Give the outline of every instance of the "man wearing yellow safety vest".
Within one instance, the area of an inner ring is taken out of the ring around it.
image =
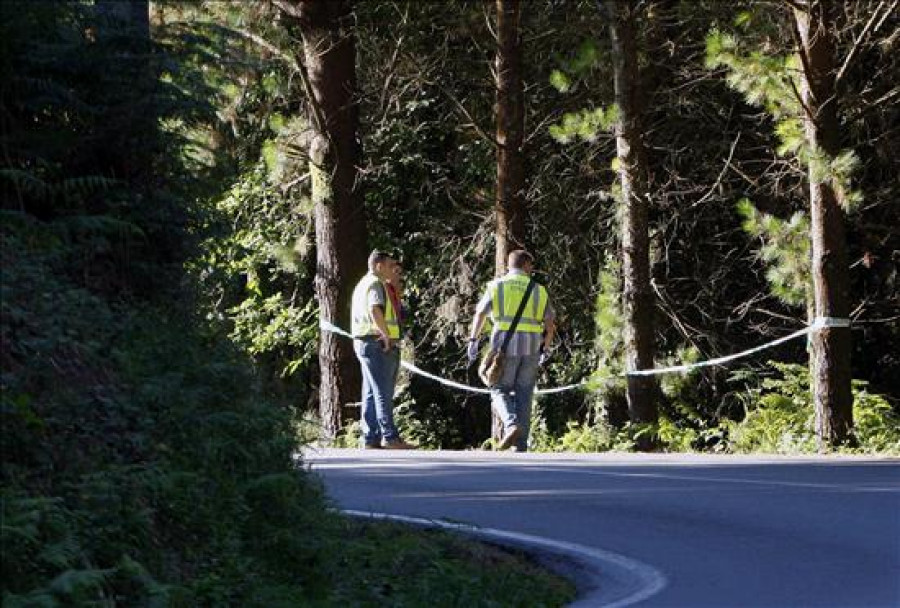
[[[388,254],[376,250],[371,253],[368,260],[369,271],[355,287],[352,299],[352,332],[354,339],[354,350],[361,365],[363,379],[362,390],[361,423],[364,448],[413,449],[400,438],[393,419],[393,400],[400,359],[399,342],[401,334],[399,312],[388,292],[386,283],[394,274],[393,270],[396,263]]]
[[[504,426],[504,434],[498,447],[502,450],[513,446],[519,451],[526,451],[530,426],[531,404],[539,367],[547,356],[556,331],[555,316],[546,288],[535,283],[531,289],[517,325],[507,342],[500,379],[491,389],[493,407]],[[528,288],[534,264],[533,256],[525,250],[516,250],[509,253],[507,262],[508,272],[505,276],[490,282],[477,306],[471,329],[468,348],[469,359],[473,361],[478,358],[480,337],[486,319],[489,315],[494,325],[489,346],[494,350],[500,350]]]

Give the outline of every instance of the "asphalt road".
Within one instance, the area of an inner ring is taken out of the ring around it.
[[[850,458],[810,458],[804,459],[661,455],[494,454],[489,452],[409,452],[327,450],[307,452],[303,459],[323,476],[330,495],[344,509],[462,522],[503,532],[524,542],[600,555],[593,567],[608,575],[617,569],[634,578],[630,591],[610,592],[622,580],[583,584],[587,605],[674,607],[791,607],[900,607],[900,460],[866,460]]]

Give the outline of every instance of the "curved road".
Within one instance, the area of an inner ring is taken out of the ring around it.
[[[660,607],[791,607],[900,607],[900,460],[866,460],[854,458],[802,458],[660,455],[495,454],[488,452],[401,452],[345,450],[309,450],[303,457],[324,478],[329,493],[341,508],[465,523],[595,549],[662,574],[650,596],[633,605]]]

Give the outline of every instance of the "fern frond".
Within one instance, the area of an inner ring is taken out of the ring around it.
[[[69,237],[73,234],[115,237],[122,237],[127,236],[131,237],[146,238],[145,232],[136,224],[107,215],[75,215],[62,217],[53,221],[52,225]]]
[[[37,199],[45,199],[49,197],[52,190],[51,186],[44,180],[36,176],[31,172],[26,170],[13,168],[0,169],[0,177],[13,184],[16,189]]]

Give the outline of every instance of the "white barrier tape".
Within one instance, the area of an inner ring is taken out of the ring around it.
[[[663,368],[656,368],[645,370],[632,370],[618,374],[617,377],[634,376],[649,376],[667,373],[685,372],[697,368],[719,365],[745,357],[811,333],[823,328],[836,327],[851,327],[850,319],[831,317],[817,317],[812,324],[800,330],[762,345],[734,354],[704,361]],[[413,373],[421,375],[446,386],[466,391],[484,394],[491,394],[491,389],[462,384],[436,375],[421,369],[408,361],[400,361],[401,365]],[[546,389],[538,389],[535,394],[556,394],[588,385],[588,381],[582,381],[577,383]],[[320,329],[353,339],[352,335],[326,320],[320,320]]]
[[[424,376],[441,384],[462,390],[478,393],[489,394],[491,389],[471,386],[440,377],[424,370],[407,361],[401,360],[400,365],[414,373]],[[322,330],[329,331],[348,338],[353,339],[352,335],[326,320],[320,320],[320,327]]]
[[[401,360],[400,365],[412,372],[418,374],[433,380],[441,384],[462,390],[479,393],[490,394],[491,390],[487,388],[481,388],[463,384],[434,375],[419,368],[411,363]]]
[[[576,383],[547,389],[539,389],[534,392],[539,395],[560,393],[578,388],[587,385],[586,381]]]
[[[320,319],[320,329],[327,331],[332,332],[347,338],[353,339],[352,335],[339,327],[326,320]]]
[[[848,318],[826,317],[817,317],[814,321],[813,325],[810,326],[811,329],[817,329],[829,327],[851,327],[851,320]]]
[[[666,373],[681,372],[697,368],[722,364],[734,360],[748,356],[780,344],[808,334],[817,329],[814,325],[808,327],[773,341],[735,354],[699,362],[664,368],[657,368],[645,370],[633,370],[626,372],[627,375],[638,376],[647,376]]]

